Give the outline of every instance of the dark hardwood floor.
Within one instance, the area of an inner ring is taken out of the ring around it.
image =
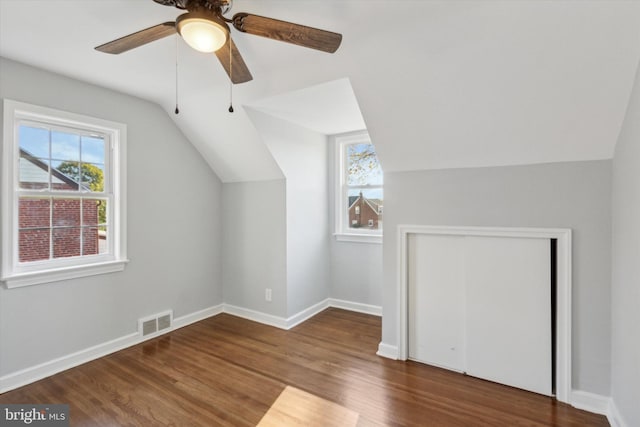
[[[608,426],[605,417],[581,411],[546,397],[412,362],[391,361],[375,355],[380,338],[380,318],[334,309],[329,309],[289,331],[284,331],[228,315],[222,314],[10,392],[0,395],[0,403],[69,403],[71,426],[256,426],[287,384],[360,413],[358,425],[435,426]]]

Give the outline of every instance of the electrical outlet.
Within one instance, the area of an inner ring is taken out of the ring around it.
[[[273,301],[272,300],[272,289],[268,288],[266,288],[265,291],[265,300],[269,302]]]

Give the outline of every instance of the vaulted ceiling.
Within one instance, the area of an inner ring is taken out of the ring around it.
[[[198,53],[178,41],[180,115],[174,115],[176,38],[170,37],[117,56],[96,52],[95,46],[152,25],[173,20],[181,11],[147,0],[0,0],[0,55],[9,58],[146,99],[159,104],[184,132],[224,182],[274,179],[283,176],[242,106],[246,105],[326,134],[360,129],[366,125],[386,171],[507,165],[611,158],[627,104],[640,55],[640,1],[545,1],[295,0],[235,0],[231,13],[244,11],[343,33],[343,44],[334,55],[232,31],[232,35],[255,79],[233,87],[235,114],[228,113],[230,82],[215,56]]]

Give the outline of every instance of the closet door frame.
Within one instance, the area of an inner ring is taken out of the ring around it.
[[[571,263],[571,229],[559,228],[523,228],[489,227],[437,226],[407,225],[398,225],[398,284],[397,288],[398,314],[397,322],[398,328],[398,360],[407,360],[408,356],[408,240],[410,235],[417,234],[499,237],[510,237],[552,239],[556,240],[556,311],[555,380],[556,392],[555,396],[558,401],[569,403],[571,388],[571,338],[572,334],[571,313],[571,290],[572,286]]]

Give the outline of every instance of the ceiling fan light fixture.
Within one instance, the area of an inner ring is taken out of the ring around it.
[[[176,26],[178,31],[187,44],[196,50],[205,53],[211,53],[216,51],[226,44],[229,36],[229,29],[225,22],[215,16],[211,16],[194,13],[187,13],[178,17],[176,21]]]

